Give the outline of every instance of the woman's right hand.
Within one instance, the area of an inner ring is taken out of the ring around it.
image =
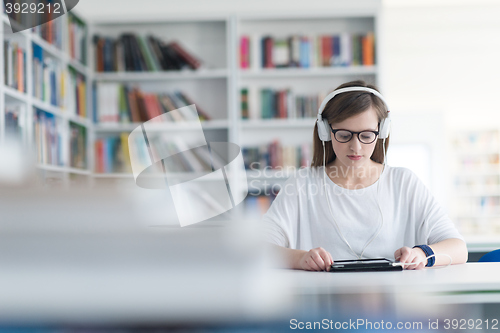
[[[301,269],[313,271],[329,271],[332,263],[333,265],[333,260],[331,254],[323,248],[319,247],[318,248],[312,249],[302,255],[299,260],[299,266]]]

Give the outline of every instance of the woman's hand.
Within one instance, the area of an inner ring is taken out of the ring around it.
[[[422,249],[418,248],[410,248],[405,246],[395,251],[394,255],[396,261],[403,263],[416,263],[422,261],[417,264],[407,265],[403,265],[403,268],[412,270],[417,269],[423,269],[427,262],[426,255]]]
[[[329,271],[331,265],[333,261],[331,254],[319,246],[318,248],[312,249],[302,255],[299,260],[299,266],[301,269],[315,271]]]

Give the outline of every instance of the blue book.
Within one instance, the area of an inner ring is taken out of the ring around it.
[[[308,38],[301,38],[300,45],[300,67],[305,68],[309,68],[310,66],[310,46],[311,48],[310,42]]]
[[[333,36],[332,44],[333,50],[332,54],[333,60],[332,65],[335,66],[339,66],[341,65],[340,48],[340,36],[336,35]]]

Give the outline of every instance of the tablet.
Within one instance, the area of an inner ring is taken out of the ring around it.
[[[400,265],[398,265],[392,260],[384,258],[375,258],[373,259],[368,259],[346,260],[339,260],[335,261],[331,266],[330,272],[352,272],[375,271],[402,271],[403,267]]]

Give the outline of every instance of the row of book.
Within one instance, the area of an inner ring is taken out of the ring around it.
[[[65,102],[64,95],[65,91],[64,87],[65,85],[66,75],[64,67],[57,60],[50,57],[45,57],[43,48],[33,42],[33,91],[34,97],[58,107],[65,108]]]
[[[71,67],[69,67],[69,85],[67,95],[67,103],[68,107],[72,110],[74,114],[84,118],[88,117],[87,116],[87,85],[86,81],[85,76],[80,73]]]
[[[71,167],[75,168],[86,169],[87,164],[86,151],[87,151],[86,146],[87,135],[86,134],[86,128],[82,126],[70,122],[70,143],[69,162]]]
[[[51,19],[55,16],[60,16],[63,12],[62,7],[60,11],[61,14],[54,14],[53,11],[48,11],[46,7],[42,14],[36,14],[38,15],[37,19],[41,22],[46,22],[46,23],[35,26],[32,28],[32,32],[40,37],[49,43],[62,50],[63,40],[63,28],[61,19]]]
[[[34,120],[34,136],[36,144],[37,158],[37,163],[63,166],[65,158],[64,155],[63,142],[61,126],[59,123],[60,119],[49,113],[40,110],[36,110]]]
[[[129,33],[121,35],[117,38],[94,36],[93,40],[95,48],[96,72],[149,71],[159,71],[189,69],[198,69],[201,65],[200,60],[188,51],[176,41],[167,43],[151,35],[145,37]]]
[[[178,91],[170,93],[146,93],[135,87],[130,87],[116,83],[98,83],[94,94],[96,97],[96,104],[94,118],[94,122],[105,123],[119,123],[144,122],[166,113],[164,120],[174,122],[201,120],[211,120],[210,115],[197,106],[198,115],[191,108],[187,108],[191,111],[187,118],[175,110],[194,103],[186,93]]]
[[[286,118],[290,119],[315,117],[320,104],[326,94],[310,95],[297,95],[289,89],[282,89],[278,90],[266,88],[262,89],[258,92],[254,90],[246,88],[242,88],[240,92],[241,102],[241,115],[242,119],[255,119]]]
[[[86,44],[87,29],[85,24],[80,19],[70,12],[68,15],[68,52],[71,58],[75,59],[84,64],[87,64],[86,55],[87,51]]]
[[[276,169],[281,168],[291,168],[308,167],[312,160],[312,150],[310,144],[304,144],[297,146],[283,146],[278,139],[266,145],[262,145],[255,147],[245,147],[242,149],[243,157],[245,165],[245,169],[250,170],[262,170],[266,168]]]
[[[486,131],[481,131],[466,133],[462,133],[462,132],[455,136],[453,144],[457,150],[468,151],[498,151],[500,146],[500,132],[497,130],[488,130]]]
[[[87,86],[85,76],[71,67],[65,68],[62,63],[51,57],[46,57],[42,48],[34,42],[33,47],[33,95],[34,97],[58,107],[69,110],[73,114],[83,117],[87,116]]]
[[[21,92],[26,92],[26,50],[20,47],[18,43],[10,40],[4,40],[4,81],[5,85],[15,89]]]
[[[357,34],[343,33],[339,34],[314,36],[294,35],[284,38],[265,36],[261,38],[245,35],[240,37],[240,68],[270,68],[293,67],[307,68],[316,67],[347,66],[369,66],[375,64],[375,37],[372,31],[365,34]]]
[[[100,138],[94,142],[95,154],[95,172],[100,173],[130,173],[131,169],[128,142],[128,134],[122,132],[121,136]]]

